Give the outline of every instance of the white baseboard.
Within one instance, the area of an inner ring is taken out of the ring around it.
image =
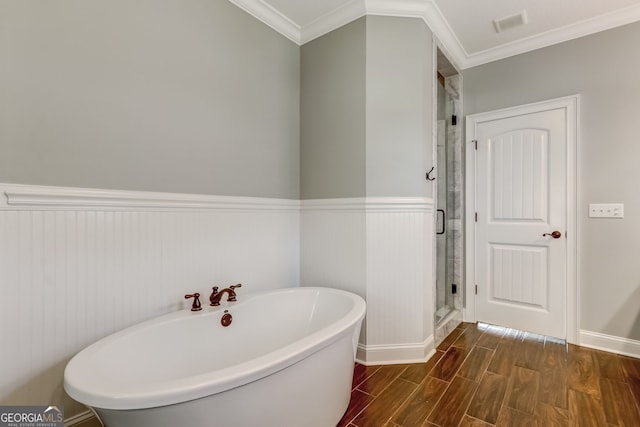
[[[586,347],[610,352],[633,357],[640,358],[640,341],[588,331],[582,330],[580,332],[580,345]]]
[[[90,411],[88,410],[83,412],[72,417],[66,419],[64,422],[65,427],[72,427],[82,423],[91,419],[95,418],[94,414]]]
[[[370,345],[370,346],[359,344],[356,357],[357,362],[364,365],[385,365],[394,364],[421,363],[425,362],[435,353],[434,338],[432,334],[424,343],[408,344],[384,345]]]

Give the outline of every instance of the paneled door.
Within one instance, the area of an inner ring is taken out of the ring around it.
[[[509,109],[489,120],[471,121],[475,152],[475,209],[478,217],[475,223],[475,320],[566,339],[567,257],[567,148],[568,134],[566,109],[541,106],[537,108]]]

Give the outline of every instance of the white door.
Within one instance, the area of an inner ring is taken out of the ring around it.
[[[475,296],[475,316],[477,321],[500,325],[561,338],[566,338],[567,248],[567,150],[568,132],[565,108],[548,109],[542,105],[538,110],[529,108],[511,109],[489,120],[473,122],[473,129],[469,129],[477,143],[475,170],[475,188],[477,220],[475,224],[475,261],[477,292]]]

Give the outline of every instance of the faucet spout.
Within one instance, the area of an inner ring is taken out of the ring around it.
[[[227,293],[227,301],[232,302],[237,301],[237,297],[236,293],[234,289],[238,288],[242,286],[241,284],[236,284],[238,285],[231,286],[218,291],[219,287],[216,286],[212,288],[213,290],[209,298],[210,302],[210,306],[219,306],[222,298]]]

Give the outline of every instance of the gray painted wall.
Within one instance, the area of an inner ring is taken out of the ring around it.
[[[0,2],[0,182],[231,195],[299,198],[299,47],[229,2],[204,0],[116,0],[104,1],[62,0],[57,1],[9,0]]]
[[[433,74],[432,34],[424,22],[418,19],[369,16],[351,23],[302,46],[301,63],[301,199],[361,197],[410,197],[432,196],[432,186],[423,177],[432,161],[432,86]]]
[[[579,187],[581,202],[578,207],[580,227],[579,234],[579,257],[581,329],[632,339],[640,340],[640,196],[638,189],[638,166],[640,162],[640,145],[638,141],[637,118],[640,114],[640,59],[635,50],[640,44],[640,22],[463,71],[465,113],[470,114],[575,94],[581,94],[579,141],[581,156],[579,160]],[[620,220],[588,218],[588,203],[608,203],[617,202],[625,204],[625,218]]]
[[[301,199],[361,197],[365,196],[365,93],[366,41],[366,18],[362,18],[301,46],[301,139]]]
[[[433,63],[432,34],[423,20],[414,18],[401,18],[370,16],[367,18],[366,131],[366,194],[370,197],[416,197],[431,196],[433,185],[425,180],[425,174],[432,164],[433,152],[433,125],[432,121],[434,68]]]

